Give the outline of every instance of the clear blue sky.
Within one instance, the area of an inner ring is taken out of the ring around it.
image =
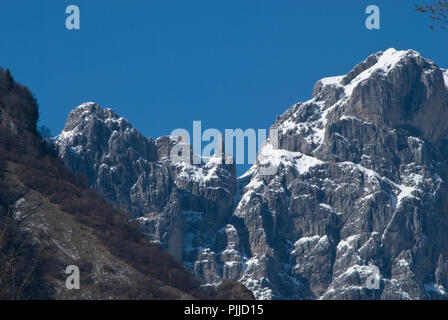
[[[110,107],[126,118],[146,136],[156,137],[170,132],[176,128],[191,129],[193,120],[202,120],[203,128],[268,128],[276,117],[293,104],[310,98],[315,81],[323,77],[347,73],[352,67],[372,53],[392,47],[399,49],[413,48],[443,67],[448,67],[448,31],[429,30],[430,18],[413,11],[414,3],[420,0],[350,0],[338,1],[330,0],[314,1],[292,0],[189,0],[129,0],[123,1],[75,0],[1,0],[0,5],[0,66],[11,69],[15,79],[28,86],[34,93],[40,105],[41,123],[47,125],[55,135],[60,131],[70,110],[85,101],[94,101],[105,107]],[[81,31],[70,31],[65,28],[65,7],[71,4],[77,4],[81,10]],[[370,31],[365,28],[365,9],[372,3],[381,8],[381,31]]]

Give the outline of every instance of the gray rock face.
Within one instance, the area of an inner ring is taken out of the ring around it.
[[[397,51],[391,49],[370,56],[345,76],[322,79],[315,86],[312,100],[293,106],[277,119],[272,128],[279,130],[279,148],[269,143],[259,152],[257,164],[237,180],[234,165],[221,165],[219,154],[202,166],[170,161],[169,152],[178,141],[172,138],[146,139],[115,113],[91,103],[80,106],[71,113],[64,130],[56,140],[61,158],[72,168],[82,172],[88,177],[90,184],[141,222],[148,235],[180,259],[207,284],[217,284],[223,279],[234,279],[242,283],[261,299],[447,299],[448,279],[448,191],[446,182],[448,178],[448,72],[413,51]],[[260,167],[267,164],[278,165],[275,175],[263,175]],[[380,284],[376,290],[369,285],[374,280]]]
[[[236,173],[234,165],[221,164],[220,158],[214,157],[204,165],[196,166],[189,163],[170,161],[170,150],[179,143],[175,137],[161,137],[155,141],[144,137],[125,120],[109,109],[103,109],[94,103],[85,103],[71,112],[62,133],[55,140],[61,157],[70,168],[85,174],[91,186],[100,192],[108,199],[130,213],[132,218],[139,220],[146,234],[154,241],[159,243],[179,259],[185,258],[186,263],[197,264],[197,269],[202,270],[199,266],[204,256],[212,257],[213,253],[208,254],[207,247],[202,245],[211,241],[212,235],[224,227],[232,209],[236,187]],[[210,261],[210,268],[205,267],[203,278],[208,280],[213,278],[209,273],[214,272]]]

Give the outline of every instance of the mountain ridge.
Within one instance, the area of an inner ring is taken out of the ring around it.
[[[79,139],[62,133],[56,140],[61,158],[70,167],[87,175],[90,184],[117,205],[126,207],[140,222],[147,235],[181,260],[205,283],[216,285],[223,279],[237,280],[253,291],[257,299],[411,299],[446,298],[448,242],[442,237],[447,227],[447,166],[448,111],[447,102],[448,72],[413,50],[401,51],[389,49],[372,55],[354,67],[347,75],[321,79],[315,84],[312,100],[294,105],[278,117],[271,129],[279,129],[278,150],[270,142],[260,151],[257,162],[242,176],[236,179],[235,166],[216,163],[196,166],[189,164],[172,163],[167,156],[171,148],[179,142],[171,137],[163,137],[153,140],[112,121],[98,121],[81,118],[75,109],[68,119],[81,127]],[[377,290],[366,289],[366,281],[373,273],[371,266],[378,267],[381,288]],[[262,175],[261,166],[274,164],[278,171],[272,176]],[[125,188],[115,183],[116,179],[126,181]],[[96,104],[81,105],[96,110]]]
[[[75,174],[58,159],[49,143],[39,135],[36,126],[39,114],[37,102],[27,88],[15,82],[10,73],[0,68],[0,299],[82,299],[215,299],[252,299],[245,288],[230,281],[216,290],[204,290],[188,271],[168,254],[155,245],[148,242],[126,213],[111,204],[88,187],[85,177]],[[67,266],[78,266],[80,273],[80,290],[70,290],[66,285],[66,270]]]

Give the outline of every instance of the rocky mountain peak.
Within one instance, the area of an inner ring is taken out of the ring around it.
[[[278,119],[274,127],[278,128],[286,135],[294,135],[296,139],[282,138],[282,148],[292,151],[299,151],[308,154],[316,153],[326,141],[331,132],[331,128],[348,119],[356,119],[388,130],[399,129],[404,130],[420,138],[435,141],[446,138],[448,126],[442,119],[448,118],[446,75],[446,71],[440,68],[434,63],[424,58],[418,53],[412,50],[400,51],[390,49],[370,56],[364,61],[356,66],[348,75],[325,78],[316,82],[312,100],[295,105]]]
[[[210,159],[204,159],[204,164],[194,165],[192,161],[194,155],[191,146],[185,146],[192,153],[189,162],[171,160],[171,151],[181,143],[178,137],[161,137],[155,140],[143,137],[126,119],[120,117],[110,109],[103,109],[95,103],[84,103],[70,113],[63,131],[55,140],[61,157],[65,163],[75,170],[84,173],[92,186],[105,195],[109,200],[123,208],[140,221],[144,230],[153,241],[161,244],[178,258],[182,259],[185,238],[182,236],[188,226],[189,215],[193,212],[203,219],[204,228],[207,223],[210,231],[222,228],[226,219],[231,213],[236,186],[236,170],[234,165],[227,165],[222,160],[223,147]]]
[[[107,108],[103,109],[97,104],[93,102],[88,102],[80,105],[70,112],[60,138],[74,135],[78,132],[85,131],[85,127],[94,126],[98,126],[100,125],[112,131],[122,131],[131,130],[132,128],[131,124],[125,119],[119,116],[111,109]]]

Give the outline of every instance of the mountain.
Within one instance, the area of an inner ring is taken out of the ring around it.
[[[84,177],[71,171],[60,161],[49,143],[39,135],[36,126],[39,114],[36,100],[27,88],[15,82],[9,71],[0,70],[0,299],[202,299],[206,298],[235,299],[249,298],[253,297],[242,285],[229,281],[216,290],[204,290],[188,271],[170,255],[145,238],[134,221],[129,221],[129,215],[111,204],[92,190]],[[80,269],[80,290],[70,290],[66,288],[66,268],[73,265]]]
[[[223,164],[224,150],[201,165],[171,161],[169,155],[172,148],[180,143],[177,137],[145,138],[125,120],[109,109],[103,109],[94,103],[83,104],[72,111],[62,132],[55,140],[59,155],[66,165],[86,176],[89,184],[113,203],[129,212],[139,223],[147,237],[170,252],[204,282],[212,286],[226,279],[237,280],[251,290],[257,299],[446,299],[448,286],[448,198],[446,182],[448,178],[448,72],[414,51],[388,50],[371,55],[346,75],[322,79],[315,84],[312,100],[296,104],[276,119],[271,131],[278,131],[278,141],[269,141],[260,152],[256,164],[237,179],[234,165]],[[379,289],[367,288],[366,282],[374,277],[380,281]],[[268,164],[276,168],[274,175],[265,175],[263,170]]]

